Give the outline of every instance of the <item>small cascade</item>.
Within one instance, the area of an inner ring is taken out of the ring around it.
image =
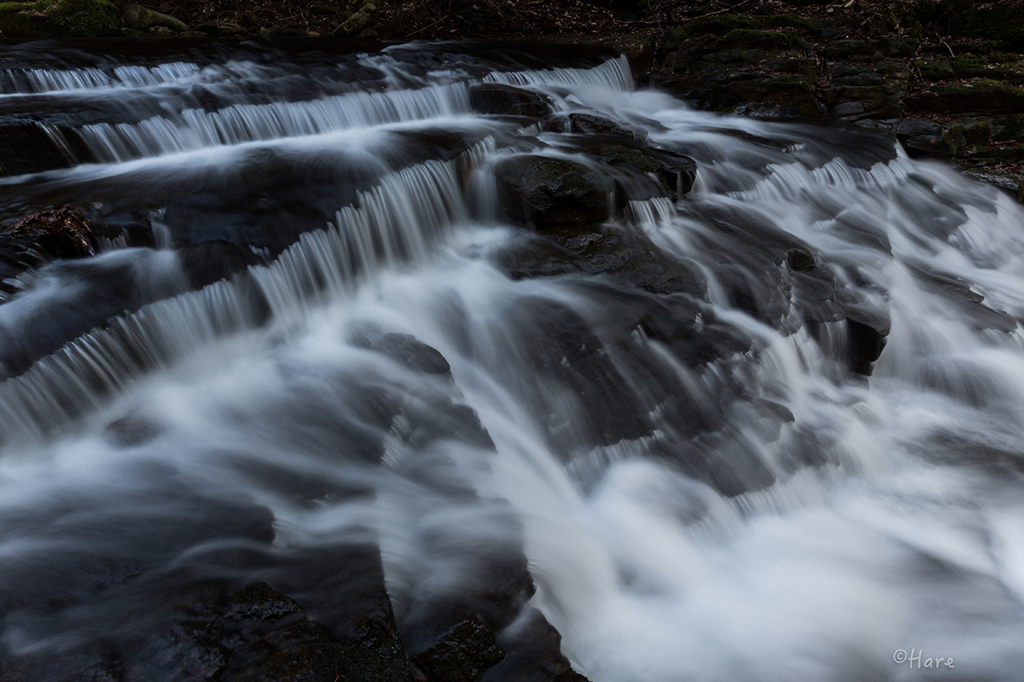
[[[178,152],[199,150],[207,147],[230,145],[308,135],[315,135],[342,130],[468,113],[468,97],[465,84],[458,84],[389,93],[357,93],[308,102],[236,105],[213,112],[190,109],[173,118],[157,117],[134,124],[95,124],[82,127],[79,132],[90,149],[101,162],[114,163]]]
[[[929,670],[935,679],[1018,680],[1021,671],[1024,425],[1024,210],[1009,196],[936,163],[911,159],[895,142],[859,129],[712,116],[662,93],[634,88],[627,59],[576,47],[550,62],[517,48],[415,44],[337,54],[248,43],[166,49],[140,58],[16,47],[0,60],[0,96],[11,105],[0,147],[0,210],[8,223],[45,206],[80,205],[94,227],[98,256],[74,260],[24,235],[0,243],[5,287],[0,316],[0,679],[13,670],[27,682],[108,679],[230,678],[330,659],[345,676],[354,651],[382,667],[381,679],[556,680],[578,672],[594,682],[912,679],[898,652],[953,658],[955,670]],[[530,116],[495,97],[486,116],[472,110],[488,82],[532,90]],[[431,667],[448,647],[479,658],[456,675]]]
[[[117,66],[109,73],[98,68],[89,68],[68,70],[48,69],[17,70],[8,68],[0,72],[0,95],[64,93],[112,88],[139,88],[174,83],[189,79],[200,73],[200,69],[196,64],[185,62],[174,62],[150,67],[134,65]]]
[[[356,204],[339,210],[334,224],[305,234],[270,265],[249,267],[247,278],[216,283],[196,292],[150,304],[78,339],[12,381],[0,383],[0,414],[9,417],[2,439],[5,446],[37,441],[51,430],[103,404],[105,398],[142,374],[181,363],[196,349],[267,322],[262,306],[269,307],[270,318],[284,329],[304,317],[306,312],[355,293],[359,284],[374,280],[381,271],[405,264],[424,265],[433,247],[467,219],[460,181],[495,145],[488,138],[449,162],[428,161],[385,177],[379,186],[359,194]]]
[[[490,82],[524,86],[536,85],[574,87],[592,86],[628,92],[633,90],[633,81],[628,60],[624,55],[616,59],[612,59],[597,67],[584,69],[563,68],[537,71],[503,72],[494,72],[485,77],[485,82]]]

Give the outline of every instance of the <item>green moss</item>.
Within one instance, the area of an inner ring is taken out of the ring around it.
[[[670,30],[667,35],[676,36],[680,38],[692,38],[707,35],[722,35],[736,29],[752,29],[760,27],[761,22],[752,16],[735,16],[721,15],[710,17],[700,17],[690,21],[683,25]]]
[[[941,144],[944,151],[950,155],[955,155],[958,151],[967,146],[968,142],[965,136],[963,127],[959,125],[954,125],[944,133]]]
[[[931,63],[923,63],[918,66],[921,76],[925,79],[931,81],[936,81],[948,79],[953,77],[953,66],[948,62],[933,62]]]
[[[882,51],[888,56],[903,57],[913,56],[917,51],[920,44],[919,40],[912,37],[905,36],[901,37],[891,37],[883,39]]]
[[[972,54],[965,54],[957,56],[952,59],[952,65],[955,71],[960,72],[972,71],[979,70],[984,68],[984,63],[982,59]]]
[[[0,30],[6,35],[39,38],[92,37],[120,35],[123,30],[118,10],[109,0],[40,0],[34,3],[4,3],[0,8]]]
[[[790,31],[768,31],[742,28],[731,30],[716,41],[715,46],[718,50],[734,47],[749,49],[764,49],[768,50],[783,49],[791,49],[802,44],[798,37]]]
[[[1016,63],[1020,61],[1022,57],[1022,54],[1012,52],[1006,53],[997,52],[987,55],[986,59],[989,63],[996,64],[1003,64]]]
[[[752,65],[757,64],[763,60],[768,56],[768,52],[764,50],[754,49],[734,49],[717,52],[713,52],[702,55],[702,60],[713,64],[745,64]]]
[[[978,121],[966,128],[963,132],[966,142],[972,145],[982,145],[988,143],[992,134],[992,126],[986,121]]]
[[[806,58],[790,58],[792,59],[780,60],[772,66],[777,70],[786,73],[814,76],[818,75],[817,63],[814,59]]]
[[[1011,13],[1004,3],[996,3],[994,7],[983,9],[973,9],[965,12],[952,28],[956,35],[972,38],[978,38],[993,41],[999,45],[1013,49],[1024,48],[1024,15]]]
[[[979,159],[994,161],[1010,158],[1024,159],[1024,145],[1014,145],[1016,146],[998,148],[986,146],[979,146],[976,150]]]
[[[994,120],[1000,128],[997,133],[993,136],[993,140],[998,141],[1004,141],[1016,138],[1024,132],[1024,114],[1015,114]]]

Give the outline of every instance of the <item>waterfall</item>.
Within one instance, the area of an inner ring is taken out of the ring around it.
[[[330,54],[248,44],[129,58],[65,49],[0,58],[0,98],[19,111],[0,120],[5,133],[40,145],[36,159],[0,146],[0,219],[67,202],[87,209],[101,247],[95,259],[61,260],[22,238],[0,240],[0,268],[9,294],[0,311],[0,679],[232,679],[269,670],[296,651],[366,651],[396,679],[448,679],[434,667],[445,646],[461,646],[482,680],[563,679],[570,667],[595,682],[666,680],[1020,679],[1024,625],[1024,448],[1024,209],[1003,191],[965,178],[938,162],[910,158],[897,142],[861,130],[725,117],[695,111],[665,93],[634,87],[627,59],[581,49],[545,69],[513,50],[447,43]],[[482,92],[546,110],[477,113]]]

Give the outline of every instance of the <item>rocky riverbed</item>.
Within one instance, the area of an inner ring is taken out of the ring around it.
[[[950,20],[951,4],[918,2],[889,13],[882,22],[847,3],[777,3],[762,7],[771,13],[693,12],[636,33],[636,23],[624,19],[639,7],[592,8],[603,22],[605,34],[573,34],[572,29],[528,36],[535,39],[586,41],[615,46],[630,56],[635,77],[642,83],[669,90],[697,108],[763,118],[842,120],[897,138],[912,154],[950,159],[965,172],[1024,196],[1024,123],[1024,16],[1013,13],[1007,3],[974,6],[968,2],[955,21]],[[224,21],[185,5],[162,4],[162,11],[133,4],[115,6],[106,0],[37,0],[31,3],[0,3],[0,30],[6,38],[103,37],[273,37],[402,38],[371,1],[311,6],[304,24],[293,22],[261,24],[252,19]],[[488,32],[482,15],[468,32]],[[184,13],[190,24],[171,13]]]

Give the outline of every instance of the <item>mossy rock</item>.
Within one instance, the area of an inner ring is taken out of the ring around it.
[[[795,29],[803,31],[816,31],[822,28],[822,22],[789,14],[784,15],[722,15],[699,17],[666,32],[663,49],[673,49],[686,40],[707,36],[716,38],[738,30],[747,30],[762,31],[768,29]]]
[[[770,31],[754,29],[738,28],[730,31],[716,41],[715,46],[718,50],[733,48],[773,50],[784,50],[798,48],[804,43],[791,31]]]
[[[809,87],[813,87],[814,82],[820,78],[821,74],[814,59],[797,57],[799,58],[780,59],[769,61],[769,66],[772,70],[793,75],[802,77],[803,83]]]
[[[964,129],[964,136],[968,144],[975,145],[983,145],[988,143],[992,136],[992,127],[990,123],[986,121],[977,121]]]
[[[0,2],[0,30],[6,37],[49,38],[118,36],[122,34],[123,26],[117,8],[108,0],[39,0],[30,3]]]
[[[946,153],[952,156],[957,154],[961,150],[968,145],[964,129],[961,125],[954,125],[943,134],[941,146]]]
[[[1011,113],[1024,110],[1024,89],[1001,81],[991,80],[980,80],[972,83],[960,85],[938,85],[933,87],[931,92],[914,93],[906,99],[907,110],[911,113],[960,114],[978,113],[985,114]]]
[[[999,48],[1020,49],[1024,48],[1024,14],[1014,13],[1003,3],[997,3],[994,7],[983,9],[976,9],[966,12],[954,26],[954,34],[969,38],[983,39],[994,41]]]
[[[883,39],[881,49],[886,56],[897,57],[906,57],[913,56],[916,52],[920,44],[917,39],[910,37],[898,37],[894,36]]]
[[[1019,138],[1024,136],[1024,114],[1014,114],[1009,116],[994,119],[995,125],[992,138],[995,141],[1006,141]]]
[[[1022,57],[1021,53],[1009,52],[999,52],[987,55],[986,60],[988,63],[995,64],[1004,64],[1017,63],[1021,61]]]

